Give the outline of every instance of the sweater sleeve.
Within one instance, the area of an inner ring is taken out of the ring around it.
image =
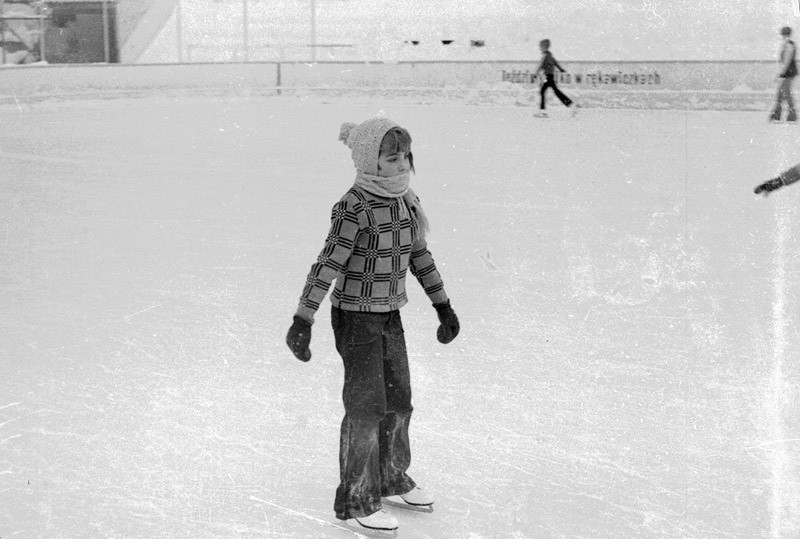
[[[784,185],[789,185],[796,182],[800,179],[800,164],[798,164],[782,172],[779,177]]]
[[[358,213],[354,208],[354,202],[344,198],[334,205],[331,214],[331,226],[322,250],[309,271],[296,314],[301,317],[313,323],[315,314],[337,275],[344,272],[352,252],[360,229]]]
[[[448,299],[442,279],[436,267],[431,254],[424,239],[420,239],[413,243],[409,266],[411,272],[417,279],[432,303],[444,303]]]

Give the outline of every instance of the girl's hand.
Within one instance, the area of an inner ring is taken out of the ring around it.
[[[440,325],[437,330],[437,338],[440,343],[447,344],[453,341],[460,331],[460,326],[458,318],[450,305],[450,301],[448,299],[447,302],[433,305],[436,310]]]
[[[287,334],[286,343],[296,358],[304,362],[308,362],[311,358],[311,353],[309,348],[311,336],[311,323],[296,314],[293,318],[293,323]]]

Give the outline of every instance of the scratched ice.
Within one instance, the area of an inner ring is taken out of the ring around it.
[[[752,195],[752,186],[800,159],[794,128],[766,125],[763,113],[591,110],[542,122],[531,119],[531,109],[511,106],[411,105],[382,100],[197,98],[54,102],[3,108],[0,164],[0,536],[176,536],[349,537],[333,519],[342,369],[332,341],[327,302],[317,317],[309,365],[295,361],[282,342],[304,280],[327,232],[330,207],[354,179],[349,153],[336,139],[341,122],[362,120],[380,109],[412,132],[417,173],[413,181],[431,220],[430,246],[462,323],[462,335],[448,347],[435,342],[435,314],[415,282],[403,312],[412,365],[415,411],[412,427],[412,476],[437,496],[433,514],[399,514],[402,537],[457,537],[796,536],[800,533],[798,393],[800,336],[791,322],[798,311],[799,188],[790,187],[764,200]]]

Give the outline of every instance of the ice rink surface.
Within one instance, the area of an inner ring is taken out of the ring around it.
[[[403,310],[414,388],[411,477],[437,496],[434,514],[398,513],[401,538],[582,537],[796,537],[800,532],[800,455],[799,186],[790,186],[765,199],[754,197],[752,187],[800,160],[799,128],[765,123],[766,113],[584,109],[575,120],[555,105],[550,120],[533,119],[531,107],[443,105],[314,98],[228,98],[206,97],[51,101],[1,108],[0,165],[0,537],[354,537],[334,519],[342,366],[333,344],[328,300],[316,316],[310,364],[295,361],[283,342],[306,277],[327,233],[331,207],[355,179],[349,150],[336,140],[341,122],[360,122],[381,111],[411,131],[417,174],[411,180],[432,222],[429,244],[463,328],[460,337],[447,347],[435,341],[436,314],[411,275],[410,302]]]

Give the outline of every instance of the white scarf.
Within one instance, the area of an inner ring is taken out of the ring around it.
[[[356,178],[355,185],[374,195],[386,198],[395,198],[400,199],[400,213],[402,218],[411,218],[415,225],[414,239],[423,238],[430,229],[429,222],[417,196],[409,186],[410,180],[410,172],[390,177],[382,177],[364,173],[358,169]]]

